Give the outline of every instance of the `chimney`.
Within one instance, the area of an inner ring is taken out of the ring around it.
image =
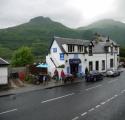
[[[106,41],[107,42],[111,41],[110,40],[109,35]]]

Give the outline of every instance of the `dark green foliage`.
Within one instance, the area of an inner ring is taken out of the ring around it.
[[[120,48],[120,57],[125,57],[125,48]]]
[[[100,35],[108,36],[115,41],[121,45],[119,46],[125,47],[125,25],[124,23],[112,20],[108,19],[110,20],[102,20],[89,25],[90,26],[85,27],[81,27],[77,29],[80,30],[85,30],[89,31],[87,30],[93,31],[94,34],[96,32],[102,34]]]
[[[76,29],[71,29],[61,24],[62,23],[55,22],[48,18],[41,17],[38,17],[31,19],[30,22],[14,27],[0,30],[0,57],[9,58],[12,56],[13,51],[24,45],[29,47],[31,48],[33,53],[36,57],[36,58],[40,57],[44,58],[48,51],[49,45],[50,45],[53,38],[53,36],[67,37],[72,38],[89,39],[90,41],[93,37],[93,33],[98,32],[101,34],[108,36],[114,40],[115,40],[123,47],[125,46],[125,42],[124,38],[125,32],[125,24],[111,20],[106,21],[106,20],[101,21],[93,24],[87,27]]]
[[[79,31],[71,29],[57,22],[55,22],[51,20],[48,18],[40,17],[36,17],[38,18],[31,19],[31,21],[27,23],[14,27],[5,29],[1,29],[0,32],[0,43],[2,47],[7,49],[7,50],[13,51],[24,45],[27,46],[31,47],[34,55],[37,56],[44,56],[47,54],[49,46],[53,38],[53,36],[67,37],[76,38],[82,38],[82,31]],[[3,50],[5,56],[7,56],[8,52],[4,52]],[[1,56],[2,56],[1,52],[0,55]],[[9,58],[11,55],[10,53]]]
[[[11,62],[12,66],[17,67],[25,66],[29,64],[33,64],[34,60],[34,57],[32,53],[30,48],[26,47],[22,47],[20,48],[14,52]]]

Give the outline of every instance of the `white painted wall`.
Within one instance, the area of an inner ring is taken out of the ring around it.
[[[89,61],[92,61],[93,63],[93,70],[97,69],[94,67],[96,67],[95,64],[96,61],[99,61],[99,72],[105,72],[107,67],[108,70],[110,67],[110,59],[113,59],[114,61],[114,68],[116,68],[117,70],[118,64],[117,57],[118,53],[115,53],[114,55],[114,52],[112,56],[111,53],[105,53],[103,54],[94,54],[91,56],[90,56],[87,54],[78,54],[78,57],[81,61],[82,62],[78,65],[82,66],[82,70],[83,74],[85,72],[85,68],[88,67],[89,69]],[[60,53],[62,53],[62,52],[58,45],[56,41],[54,41],[52,45],[50,50],[50,54],[46,57],[46,61],[49,65],[48,71],[51,72],[52,76],[56,68],[50,59],[51,56],[55,62],[56,65],[58,66],[64,64],[65,64],[64,72],[67,73],[67,67],[70,67],[69,63],[69,59],[74,59],[74,55],[76,54],[71,53],[67,55],[66,53],[64,56],[64,60],[60,60]],[[102,60],[105,60],[105,70],[102,70]],[[55,53],[53,52],[53,48],[57,48],[57,52]],[[64,44],[63,46],[66,51],[67,49],[67,45]],[[75,46],[75,53],[77,50],[77,46]],[[110,48],[109,46],[109,50],[110,52]],[[107,58],[107,63],[106,61]],[[88,51],[88,48],[87,49]]]
[[[46,62],[50,66],[48,67],[48,72],[51,72],[51,76],[53,76],[54,72],[56,68],[55,65],[53,63],[50,58],[52,58],[54,60],[54,62],[58,68],[59,65],[65,64],[65,56],[64,56],[64,60],[60,60],[60,53],[62,53],[62,52],[56,41],[54,40],[52,45],[50,49],[50,54],[47,55],[46,57]],[[53,52],[53,48],[57,48],[57,52]],[[67,48],[65,47],[65,48]],[[65,46],[65,45],[64,45]]]
[[[54,59],[57,66],[64,64],[64,60],[60,60],[60,53],[62,53],[62,52],[56,41],[54,39],[54,41],[51,47],[50,54],[51,52],[51,57]],[[53,48],[57,48],[57,52],[55,53],[53,52]]]
[[[0,67],[0,85],[8,84],[8,67]]]

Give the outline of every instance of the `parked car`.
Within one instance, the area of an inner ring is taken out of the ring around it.
[[[107,69],[106,76],[109,77],[113,77],[120,76],[120,72],[121,73],[119,70],[113,69],[109,69],[108,71]]]
[[[91,73],[85,76],[85,80],[88,82],[93,81],[103,80],[103,74],[97,71],[92,71]]]

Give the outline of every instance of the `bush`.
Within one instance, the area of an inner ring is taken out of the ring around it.
[[[58,68],[65,68],[65,65],[63,64],[61,65],[59,65]]]

